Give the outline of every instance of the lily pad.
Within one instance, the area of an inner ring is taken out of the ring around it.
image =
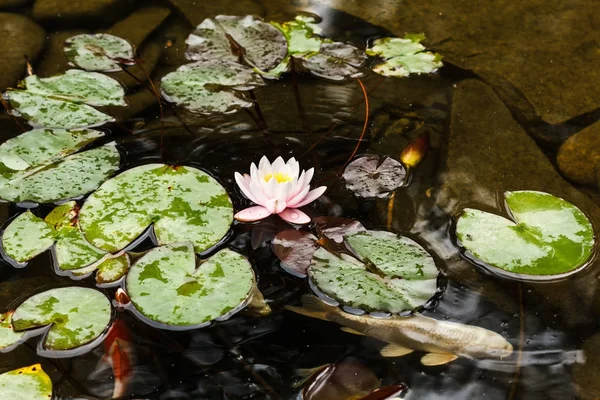
[[[344,235],[347,235],[358,232],[366,231],[366,229],[359,221],[347,218],[339,217],[324,216],[314,218],[313,221],[319,236],[324,236],[338,243],[342,243],[344,240]]]
[[[443,65],[439,54],[426,51],[426,49],[420,42],[425,39],[424,35],[407,34],[404,38],[381,38],[374,41],[371,47],[366,50],[366,54],[373,56],[378,56],[386,61],[373,67],[373,71],[381,75],[387,76],[406,77],[412,74],[432,73],[437,71]]]
[[[343,178],[348,189],[353,191],[357,196],[365,198],[372,198],[376,197],[383,198],[387,196],[393,191],[405,185],[407,176],[406,168],[400,162],[388,157],[385,158],[381,164],[379,156],[367,156],[356,159],[345,168]]]
[[[200,253],[216,245],[227,233],[233,220],[233,208],[227,192],[216,180],[203,171],[190,167],[149,164],[131,169],[106,182],[87,199],[80,212],[79,219],[80,226],[87,240],[95,247],[114,253],[127,246],[152,225],[158,244],[164,244],[188,241],[192,242],[196,251]]]
[[[241,58],[250,65],[262,71],[267,71],[278,65],[285,58],[287,51],[287,42],[284,35],[280,31],[270,24],[264,22],[255,16],[230,16],[220,15],[216,17],[204,20],[187,39],[186,57],[191,60],[215,60],[236,62]],[[232,45],[230,39],[236,44]]]
[[[25,340],[26,336],[25,332],[14,332],[12,324],[12,319],[13,311],[10,311],[0,315],[0,352],[4,352],[9,351],[18,344]]]
[[[2,246],[4,253],[19,264],[25,263],[46,250],[54,243],[54,229],[42,219],[36,216],[28,210],[11,221],[2,234]]]
[[[122,62],[125,61],[132,61],[135,56],[133,47],[127,40],[108,34],[101,33],[97,34],[83,34],[74,36],[66,40],[64,46],[65,55],[72,66],[76,66],[89,71],[112,72],[120,71]]]
[[[371,311],[398,313],[424,305],[436,292],[438,271],[431,255],[413,240],[386,231],[365,231],[344,236],[347,243],[362,261],[344,254],[335,255],[322,248],[314,254],[309,271],[309,276],[318,289],[344,305]]]
[[[305,277],[311,262],[312,256],[318,248],[317,237],[308,232],[294,229],[287,229],[277,234],[273,241],[273,253],[280,259],[282,267],[287,271],[296,276]]]
[[[363,75],[361,68],[365,61],[366,57],[362,50],[350,44],[339,42],[330,42],[326,41],[321,44],[320,51],[316,54],[309,54],[302,57],[302,63],[303,67],[310,71],[313,75],[335,81],[340,81],[345,79],[358,77]]]
[[[240,91],[253,89],[264,84],[261,78],[252,69],[231,61],[200,61],[184,65],[163,77],[161,81],[162,96],[168,101],[187,108],[191,112],[203,114],[222,113],[229,113],[254,105]]]
[[[193,246],[190,242],[172,244],[152,249],[132,266],[126,278],[126,290],[135,309],[153,324],[165,329],[193,329],[207,324],[216,319],[225,318],[240,310],[249,299],[255,285],[254,274],[249,261],[241,255],[228,249],[220,251],[196,267],[196,259]]]
[[[42,351],[59,351],[73,350],[97,341],[106,330],[111,318],[111,307],[109,299],[102,293],[93,289],[81,287],[64,287],[49,290],[30,297],[17,307],[13,315],[12,322],[14,330],[18,332],[41,327],[49,326],[41,347]]]
[[[592,255],[595,244],[593,228],[589,220],[581,210],[567,201],[547,193],[532,191],[515,191],[504,193],[507,210],[512,219],[474,209],[464,209],[457,222],[456,233],[460,245],[470,252],[472,257],[482,262],[494,271],[506,274],[518,278],[525,276],[530,278],[559,277],[576,271],[587,263]]]
[[[124,90],[120,83],[112,78],[102,74],[77,70],[68,70],[65,74],[47,78],[40,78],[35,75],[28,76],[23,82],[26,90],[19,90],[11,89],[4,93],[4,97],[8,100],[12,108],[11,113],[25,119],[34,127],[73,129],[97,126],[115,120],[111,116],[96,109],[91,106],[106,106],[110,105],[121,106],[126,105],[124,98]]]
[[[52,383],[50,378],[43,370],[40,364],[36,364],[28,367],[18,369],[0,374],[0,398],[14,400],[48,400],[52,398]]]

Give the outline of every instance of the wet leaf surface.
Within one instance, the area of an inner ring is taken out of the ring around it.
[[[24,338],[25,334],[24,332],[14,332],[12,324],[12,318],[13,312],[9,311],[3,314],[0,314],[0,352],[3,352],[11,350],[11,347],[16,345],[21,342]]]
[[[0,398],[14,400],[48,400],[52,398],[52,383],[50,378],[43,370],[40,364],[37,364],[0,374]]]
[[[100,34],[83,34],[71,37],[65,41],[64,48],[65,54],[71,65],[90,71],[111,72],[121,71],[121,61],[124,60],[132,61],[135,57],[133,46],[126,40],[110,34],[98,33]]]
[[[43,340],[42,349],[48,351],[56,351],[73,350],[97,340],[107,328],[111,318],[111,307],[109,299],[99,291],[92,289],[80,287],[63,287],[46,291],[30,297],[18,306],[12,318],[12,323],[15,331],[22,331],[51,325]]]
[[[488,265],[515,274],[532,275],[551,275],[567,273],[576,269],[585,264],[591,257],[595,243],[593,229],[589,220],[582,211],[571,203],[547,193],[532,191],[516,191],[504,193],[507,210],[512,219],[478,210],[465,208],[457,221],[456,234],[460,245],[468,251],[476,259]]]
[[[368,311],[376,311],[396,313],[416,308],[426,303],[436,293],[438,271],[432,256],[417,243],[406,237],[383,231],[365,231],[345,236],[346,242],[363,262],[345,254],[335,255],[323,249],[316,250],[309,271],[309,276],[318,289],[342,304]]]
[[[425,39],[424,35],[407,34],[404,38],[381,38],[374,41],[371,47],[366,50],[367,55],[380,57],[386,61],[373,67],[373,71],[384,76],[407,77],[411,74],[434,73],[442,66],[441,57],[439,54],[426,51],[425,47],[420,42]]]
[[[386,156],[381,165],[379,156],[364,156],[353,161],[344,169],[343,178],[347,188],[355,193],[358,197],[370,198],[377,197],[382,198],[387,196],[393,191],[405,185],[407,174],[405,167],[400,162]]]
[[[54,243],[54,229],[42,219],[36,216],[31,211],[27,211],[13,220],[5,229],[2,234],[2,247],[6,255],[7,255],[18,263],[24,263],[45,251]]]
[[[106,182],[86,200],[80,212],[80,226],[87,240],[96,247],[111,252],[119,251],[128,245],[152,225],[154,233],[159,244],[192,241],[198,254],[216,245],[227,233],[233,220],[233,208],[227,192],[216,180],[203,171],[190,167],[175,167],[162,164],[148,164],[128,170]]]
[[[326,217],[317,217],[313,219],[317,231],[320,236],[324,236],[338,243],[342,243],[344,239],[344,235],[365,231],[366,229],[360,222],[349,218],[324,216]]]
[[[317,237],[308,232],[294,229],[289,229],[278,233],[273,240],[273,252],[279,259],[284,269],[296,276],[305,277],[313,256],[318,247],[317,241]]]
[[[131,267],[126,279],[126,290],[136,310],[154,325],[168,329],[194,329],[218,318],[224,318],[240,310],[248,299],[255,285],[253,270],[248,260],[236,252],[226,249],[220,251],[203,262],[197,268],[193,245],[189,243],[177,243],[155,248],[148,252]]]
[[[334,42],[323,42],[318,54],[304,56],[302,60],[302,65],[314,75],[319,77],[337,81],[362,76],[361,67],[367,59],[362,50],[348,43]]]

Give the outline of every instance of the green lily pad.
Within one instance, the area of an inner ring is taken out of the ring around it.
[[[595,244],[593,228],[589,220],[580,209],[566,201],[547,193],[532,191],[517,191],[504,193],[507,210],[512,219],[470,208],[464,209],[457,222],[456,234],[461,246],[470,252],[472,257],[484,263],[493,270],[519,278],[525,275],[529,277],[560,276],[576,271],[587,263],[592,255]]]
[[[302,57],[302,66],[316,76],[336,81],[358,77],[363,75],[361,68],[365,61],[366,57],[362,50],[350,44],[339,42],[332,42],[326,41],[321,44],[320,51],[316,54],[310,54]]]
[[[26,119],[31,126],[38,127],[76,129],[101,125],[115,120],[111,116],[96,109],[91,106],[105,106],[109,105],[122,106],[126,105],[124,98],[124,89],[117,80],[102,74],[77,70],[69,70],[64,74],[48,78],[40,78],[35,75],[28,76],[23,82],[26,90],[9,89],[4,95],[12,107],[11,114]]]
[[[284,35],[287,41],[288,51],[287,50],[288,55],[292,55],[305,56],[318,53],[324,40],[321,37],[315,36],[314,27],[315,18],[308,16],[296,16],[295,20],[282,23],[272,22],[270,23],[281,31]]]
[[[188,241],[192,242],[197,252],[202,252],[216,245],[227,233],[233,220],[233,207],[225,189],[213,178],[203,171],[190,167],[149,164],[131,169],[106,182],[87,199],[80,212],[79,219],[80,226],[87,240],[95,247],[114,253],[126,247],[152,225],[158,244],[164,244]]]
[[[36,364],[30,366],[6,372],[0,375],[0,398],[14,400],[48,400],[52,398],[52,383],[50,378],[43,370],[40,364]]]
[[[373,67],[373,71],[381,75],[386,76],[406,77],[412,74],[432,73],[437,71],[443,65],[439,54],[426,51],[426,49],[420,42],[425,39],[424,35],[407,34],[404,38],[383,38],[375,40],[371,47],[366,50],[366,55],[382,57],[385,61]]]
[[[83,34],[74,36],[66,40],[64,46],[65,54],[71,65],[90,71],[111,72],[121,71],[121,65],[123,61],[131,61],[135,58],[133,46],[127,40],[108,34],[101,33],[99,34]]]
[[[12,220],[2,234],[2,247],[5,254],[18,263],[22,264],[30,260],[43,252],[52,246],[54,242],[54,231],[51,226],[28,210]]]
[[[84,195],[94,190],[104,181],[118,170],[120,162],[120,155],[114,143],[110,143],[103,146],[90,150],[70,155],[61,159],[59,154],[53,157],[33,149],[30,151],[39,153],[35,157],[45,158],[45,161],[38,159],[36,164],[24,170],[13,170],[6,168],[0,169],[0,198],[14,202],[20,202],[29,201],[39,203],[48,203],[76,197]],[[4,159],[0,153],[0,163]],[[14,158],[7,163],[15,163]],[[22,163],[20,167],[26,166]]]
[[[203,60],[214,60],[236,62],[240,56],[250,65],[262,71],[267,71],[278,65],[285,58],[287,51],[287,43],[285,37],[278,29],[254,16],[228,16],[221,15],[204,20],[187,39],[186,58],[196,61]],[[235,47],[241,48],[241,54],[234,54]],[[230,39],[235,42],[235,46],[231,46]]]
[[[253,89],[264,84],[260,76],[251,69],[235,62],[225,61],[200,61],[184,65],[163,77],[161,81],[162,96],[168,101],[184,107],[193,113],[207,114],[220,113],[224,114],[234,112],[242,108],[247,108],[253,105],[240,91]]]
[[[171,244],[153,249],[148,252],[131,267],[126,279],[126,290],[136,311],[150,321],[153,325],[169,329],[191,329],[206,325],[216,319],[226,318],[242,308],[249,299],[255,284],[254,273],[248,260],[236,252],[226,249],[220,251],[203,262],[197,268],[193,245],[189,242]]]
[[[14,312],[10,311],[0,315],[0,352],[4,352],[12,350],[15,346],[19,344],[26,339],[26,334],[23,332],[14,332],[12,324],[12,317],[13,313]]]
[[[397,313],[424,305],[436,293],[438,271],[431,255],[413,240],[386,231],[366,231],[345,235],[347,243],[363,262],[344,254],[337,256],[321,248],[314,255],[308,272],[313,284],[321,291],[344,305],[371,311]]]
[[[41,327],[50,326],[46,333],[41,346],[41,351],[58,351],[73,350],[98,341],[106,330],[111,320],[111,305],[109,299],[102,293],[93,289],[81,287],[63,287],[49,290],[32,296],[19,305],[13,314],[12,321],[14,330],[18,332]]]

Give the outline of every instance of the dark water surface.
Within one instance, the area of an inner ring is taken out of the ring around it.
[[[359,200],[346,190],[336,175],[355,148],[366,116],[361,89],[356,80],[334,83],[302,74],[298,76],[298,87],[305,116],[298,111],[290,75],[255,92],[268,129],[261,129],[244,111],[232,115],[204,118],[164,108],[164,129],[152,94],[131,84],[132,104],[139,112],[125,114],[120,122],[100,129],[110,132],[105,141],[116,140],[125,159],[122,170],[154,161],[199,167],[216,177],[232,196],[236,211],[249,205],[234,184],[233,172],[245,171],[262,157],[297,157],[303,168],[316,167],[314,182],[321,181],[331,189],[307,211],[311,216],[332,215],[357,219],[368,228],[389,229],[414,238],[432,253],[448,281],[442,298],[423,314],[439,319],[481,326],[504,335],[516,349],[512,357],[502,360],[470,360],[461,358],[443,367],[422,367],[419,352],[399,358],[382,358],[378,341],[341,332],[336,324],[305,318],[284,310],[283,305],[298,304],[301,295],[310,291],[305,280],[286,274],[271,250],[270,239],[287,226],[275,216],[257,225],[235,225],[228,245],[249,257],[256,271],[259,285],[274,312],[267,318],[240,314],[204,329],[176,333],[152,328],[125,312],[118,316],[127,322],[134,346],[135,359],[129,399],[294,399],[297,395],[295,370],[351,360],[365,365],[386,385],[407,384],[406,399],[551,399],[600,398],[598,335],[598,262],[568,281],[548,284],[521,284],[485,274],[460,255],[449,233],[453,215],[465,205],[500,211],[497,194],[508,189],[548,190],[583,208],[598,228],[597,190],[581,186],[579,192],[555,172],[556,151],[563,140],[596,120],[592,109],[554,118],[523,106],[524,93],[499,71],[467,68],[459,62],[461,49],[447,49],[450,59],[437,75],[385,80],[373,73],[362,79],[369,93],[369,125],[358,154],[380,154],[397,158],[410,141],[427,131],[432,139],[429,153],[415,170],[410,184],[391,199]],[[336,4],[359,17],[335,9],[335,3],[317,4],[242,1],[208,5],[188,1],[157,2],[124,2],[123,10],[108,7],[102,14],[78,18],[60,15],[68,2],[56,1],[56,14],[37,19],[50,37],[91,29],[104,30],[146,3],[169,7],[172,14],[146,38],[141,54],[154,43],[160,51],[152,65],[153,77],[158,79],[182,62],[183,41],[194,24],[213,14],[258,14],[282,21],[302,9],[322,16],[323,35],[362,46],[379,36],[404,34],[402,26],[396,30],[383,11],[412,6],[402,3],[364,2],[365,14],[360,13],[361,3]],[[71,359],[44,359],[35,354],[37,338],[0,357],[0,373],[39,362],[53,380],[56,398],[107,399],[113,392],[112,371],[103,359],[103,346]],[[16,269],[4,262],[0,266],[0,311],[8,310],[35,292],[75,284],[95,287],[93,277],[78,283],[54,274],[49,252],[34,259],[26,268]],[[48,43],[34,64],[51,76],[62,65]],[[6,114],[0,120],[0,139],[4,141],[22,132]],[[7,203],[0,208],[4,222],[23,210]],[[415,21],[409,21],[410,29],[428,34],[429,22],[420,28]],[[31,7],[27,4],[13,12],[31,15]],[[135,251],[150,249],[151,243],[146,240]],[[443,40],[432,45],[444,54]],[[465,20],[462,33],[469,31],[469,22]],[[40,215],[52,209],[43,205]],[[114,289],[103,291],[112,298]],[[414,4],[416,14],[424,10]]]

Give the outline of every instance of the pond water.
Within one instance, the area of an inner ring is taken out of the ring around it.
[[[270,159],[296,157],[304,169],[315,167],[315,182],[329,186],[325,195],[304,210],[311,216],[341,216],[358,220],[368,229],[389,230],[410,237],[430,252],[443,276],[438,281],[440,293],[421,313],[434,319],[478,326],[499,333],[513,345],[513,355],[502,359],[458,359],[444,366],[422,366],[423,351],[386,359],[379,354],[382,344],[375,339],[342,332],[337,324],[304,317],[284,309],[285,305],[299,305],[301,296],[312,291],[306,280],[284,272],[270,244],[276,233],[291,227],[275,215],[256,224],[234,223],[225,245],[249,257],[260,289],[272,310],[269,316],[257,316],[246,310],[208,327],[185,331],[161,330],[144,323],[127,311],[116,312],[125,327],[131,366],[123,399],[295,399],[302,390],[300,371],[332,363],[349,369],[338,374],[336,395],[317,391],[306,398],[336,400],[359,399],[366,395],[360,386],[379,379],[376,386],[405,385],[400,399],[599,399],[598,261],[595,256],[584,270],[557,282],[519,282],[488,273],[461,254],[453,232],[457,215],[467,206],[503,215],[504,190],[540,190],[562,197],[583,210],[597,230],[600,225],[596,179],[598,121],[598,76],[590,71],[598,60],[598,22],[581,23],[591,11],[592,2],[578,1],[552,8],[532,0],[473,10],[472,4],[457,4],[455,10],[439,1],[411,6],[396,1],[342,2],[224,1],[208,5],[201,1],[36,0],[32,1],[0,1],[0,8],[36,21],[35,28],[23,27],[15,15],[0,15],[14,39],[0,39],[0,72],[7,80],[3,87],[13,86],[24,71],[23,53],[29,55],[37,75],[51,76],[67,69],[61,43],[73,34],[106,30],[134,42],[145,70],[156,82],[183,63],[186,36],[205,18],[220,14],[239,15],[252,14],[282,22],[303,11],[320,16],[322,35],[363,48],[375,38],[423,31],[429,38],[425,45],[446,57],[438,73],[388,79],[371,72],[360,78],[368,95],[368,112],[358,79],[333,82],[304,73],[288,74],[255,91],[257,108],[226,115],[200,116],[175,107],[158,107],[154,93],[123,72],[113,75],[127,86],[129,107],[111,109],[119,121],[98,128],[109,134],[97,143],[115,141],[122,156],[120,171],[155,162],[198,167],[216,178],[229,193],[236,211],[251,205],[234,182],[234,172],[245,172],[265,154]],[[0,355],[0,373],[38,363],[52,379],[56,399],[108,399],[114,392],[114,375],[101,344],[85,354],[61,359],[40,357],[35,337],[11,351]],[[346,188],[339,172],[354,155],[373,154],[397,159],[410,143],[428,133],[431,145],[420,164],[411,171],[410,183],[384,198],[360,199]],[[0,262],[0,311],[9,311],[33,294],[52,288],[74,285],[96,288],[93,276],[79,281],[56,275],[48,251],[21,268]],[[3,113],[0,117],[0,141],[20,135],[27,124]],[[24,209],[7,202],[0,207],[1,221],[7,223]],[[149,237],[132,249],[138,253],[155,247]],[[45,216],[54,205],[42,205],[34,212]],[[116,288],[99,289],[113,299]],[[145,73],[135,70],[139,80],[146,81]],[[573,44],[578,53],[563,52]]]

